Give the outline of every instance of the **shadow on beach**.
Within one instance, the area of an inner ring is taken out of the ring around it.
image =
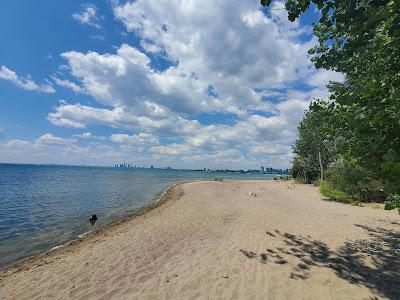
[[[311,268],[321,267],[328,268],[334,271],[337,276],[353,284],[366,286],[378,294],[391,299],[400,299],[400,233],[388,230],[380,227],[374,228],[362,225],[356,224],[354,225],[367,231],[371,238],[362,240],[356,240],[345,243],[336,250],[332,250],[322,241],[314,240],[309,237],[300,236],[287,233],[283,233],[277,230],[273,232],[266,232],[269,236],[282,239],[287,246],[283,248],[266,249],[265,253],[258,254],[252,251],[240,250],[241,253],[250,259],[258,257],[262,264],[272,263],[279,264],[287,264],[286,258],[290,257],[294,257],[297,265],[292,267],[290,278],[297,280],[305,280],[311,277]]]

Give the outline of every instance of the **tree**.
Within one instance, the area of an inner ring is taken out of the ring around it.
[[[337,146],[340,141],[340,136],[337,130],[332,125],[336,123],[337,115],[338,111],[333,103],[321,100],[312,103],[298,127],[298,138],[294,146],[294,153],[297,155],[294,161],[293,168],[293,177],[302,178],[306,182],[311,182],[319,179],[323,180],[325,172],[329,164],[334,161],[337,151]]]
[[[340,150],[370,172],[374,177],[383,181],[387,192],[400,193],[400,186],[398,182],[400,175],[400,1],[380,0],[286,0],[286,6],[289,20],[294,21],[311,6],[315,6],[321,13],[319,21],[313,25],[313,30],[318,40],[319,44],[309,51],[312,55],[316,67],[342,72],[346,75],[346,80],[341,83],[334,83],[330,84],[331,99],[336,105],[340,106],[346,127],[346,147]],[[271,0],[261,0],[262,5],[270,5]]]

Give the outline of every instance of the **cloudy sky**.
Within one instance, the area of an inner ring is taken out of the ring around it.
[[[291,148],[297,134],[296,128],[311,99],[327,97],[328,92],[325,86],[330,80],[340,80],[340,74],[315,69],[306,51],[315,44],[310,25],[319,15],[312,10],[296,23],[289,22],[282,3],[276,1],[270,9],[261,8],[258,0],[178,0],[96,1],[47,0],[39,1],[5,0],[0,2],[0,162],[110,165],[124,161],[144,166],[154,165],[181,168],[258,168],[262,165],[283,168],[290,167],[292,157]]]

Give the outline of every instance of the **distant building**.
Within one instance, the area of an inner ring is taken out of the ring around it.
[[[265,173],[265,169],[263,165],[262,167],[261,165],[260,170],[262,173]]]

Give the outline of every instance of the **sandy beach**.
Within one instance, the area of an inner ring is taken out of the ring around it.
[[[206,181],[181,184],[170,189],[160,205],[141,214],[106,228],[59,249],[33,257],[0,273],[0,299],[377,299],[400,299],[400,217],[396,211],[387,211],[366,207],[356,207],[322,200],[317,187],[280,181],[233,181],[215,182]]]

